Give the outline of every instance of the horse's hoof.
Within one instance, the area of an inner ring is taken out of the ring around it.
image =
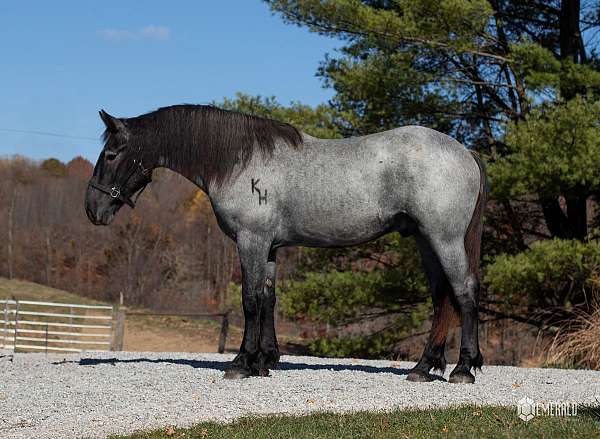
[[[429,382],[433,381],[434,378],[428,373],[423,371],[411,371],[408,375],[406,379],[407,381],[416,382]]]
[[[251,375],[249,371],[243,370],[245,369],[232,368],[232,369],[225,370],[224,379],[241,379],[249,377]]]
[[[450,376],[448,381],[451,383],[466,384],[473,384],[475,381],[475,377],[468,371],[456,371],[458,372],[453,372]]]

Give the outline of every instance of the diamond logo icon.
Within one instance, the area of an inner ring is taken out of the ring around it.
[[[528,397],[524,397],[517,402],[517,413],[520,419],[526,422],[530,421],[535,415],[535,403],[532,399]]]

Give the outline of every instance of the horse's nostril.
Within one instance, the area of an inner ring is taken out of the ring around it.
[[[86,203],[85,210],[86,214],[88,218],[92,223],[96,225],[100,223],[100,219],[101,215],[99,214],[98,209],[94,209],[88,205]]]
[[[86,205],[85,210],[86,214],[89,220],[92,221],[94,220],[94,218],[90,209]]]

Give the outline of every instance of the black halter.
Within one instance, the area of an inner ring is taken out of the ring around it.
[[[89,181],[88,185],[110,196],[119,200],[133,209],[139,197],[146,187],[152,180],[151,176],[152,172],[151,169],[144,167],[141,160],[133,159],[133,165],[130,172],[122,185],[115,184],[111,187],[99,184],[91,180]],[[135,192],[128,196],[121,192],[122,188],[126,189],[129,181],[139,168],[144,178],[144,182],[142,187],[137,193],[135,200],[130,199],[135,193]]]

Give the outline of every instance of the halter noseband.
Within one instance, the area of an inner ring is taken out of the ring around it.
[[[132,170],[123,184],[122,187],[126,189],[129,181],[139,168],[145,180],[142,187],[137,193],[135,200],[130,199],[135,193],[135,192],[128,196],[123,194],[119,185],[115,184],[111,187],[100,184],[91,180],[89,181],[88,185],[114,198],[119,200],[133,209],[139,197],[147,186],[152,181],[151,174],[151,169],[144,167],[141,160],[134,159]]]

